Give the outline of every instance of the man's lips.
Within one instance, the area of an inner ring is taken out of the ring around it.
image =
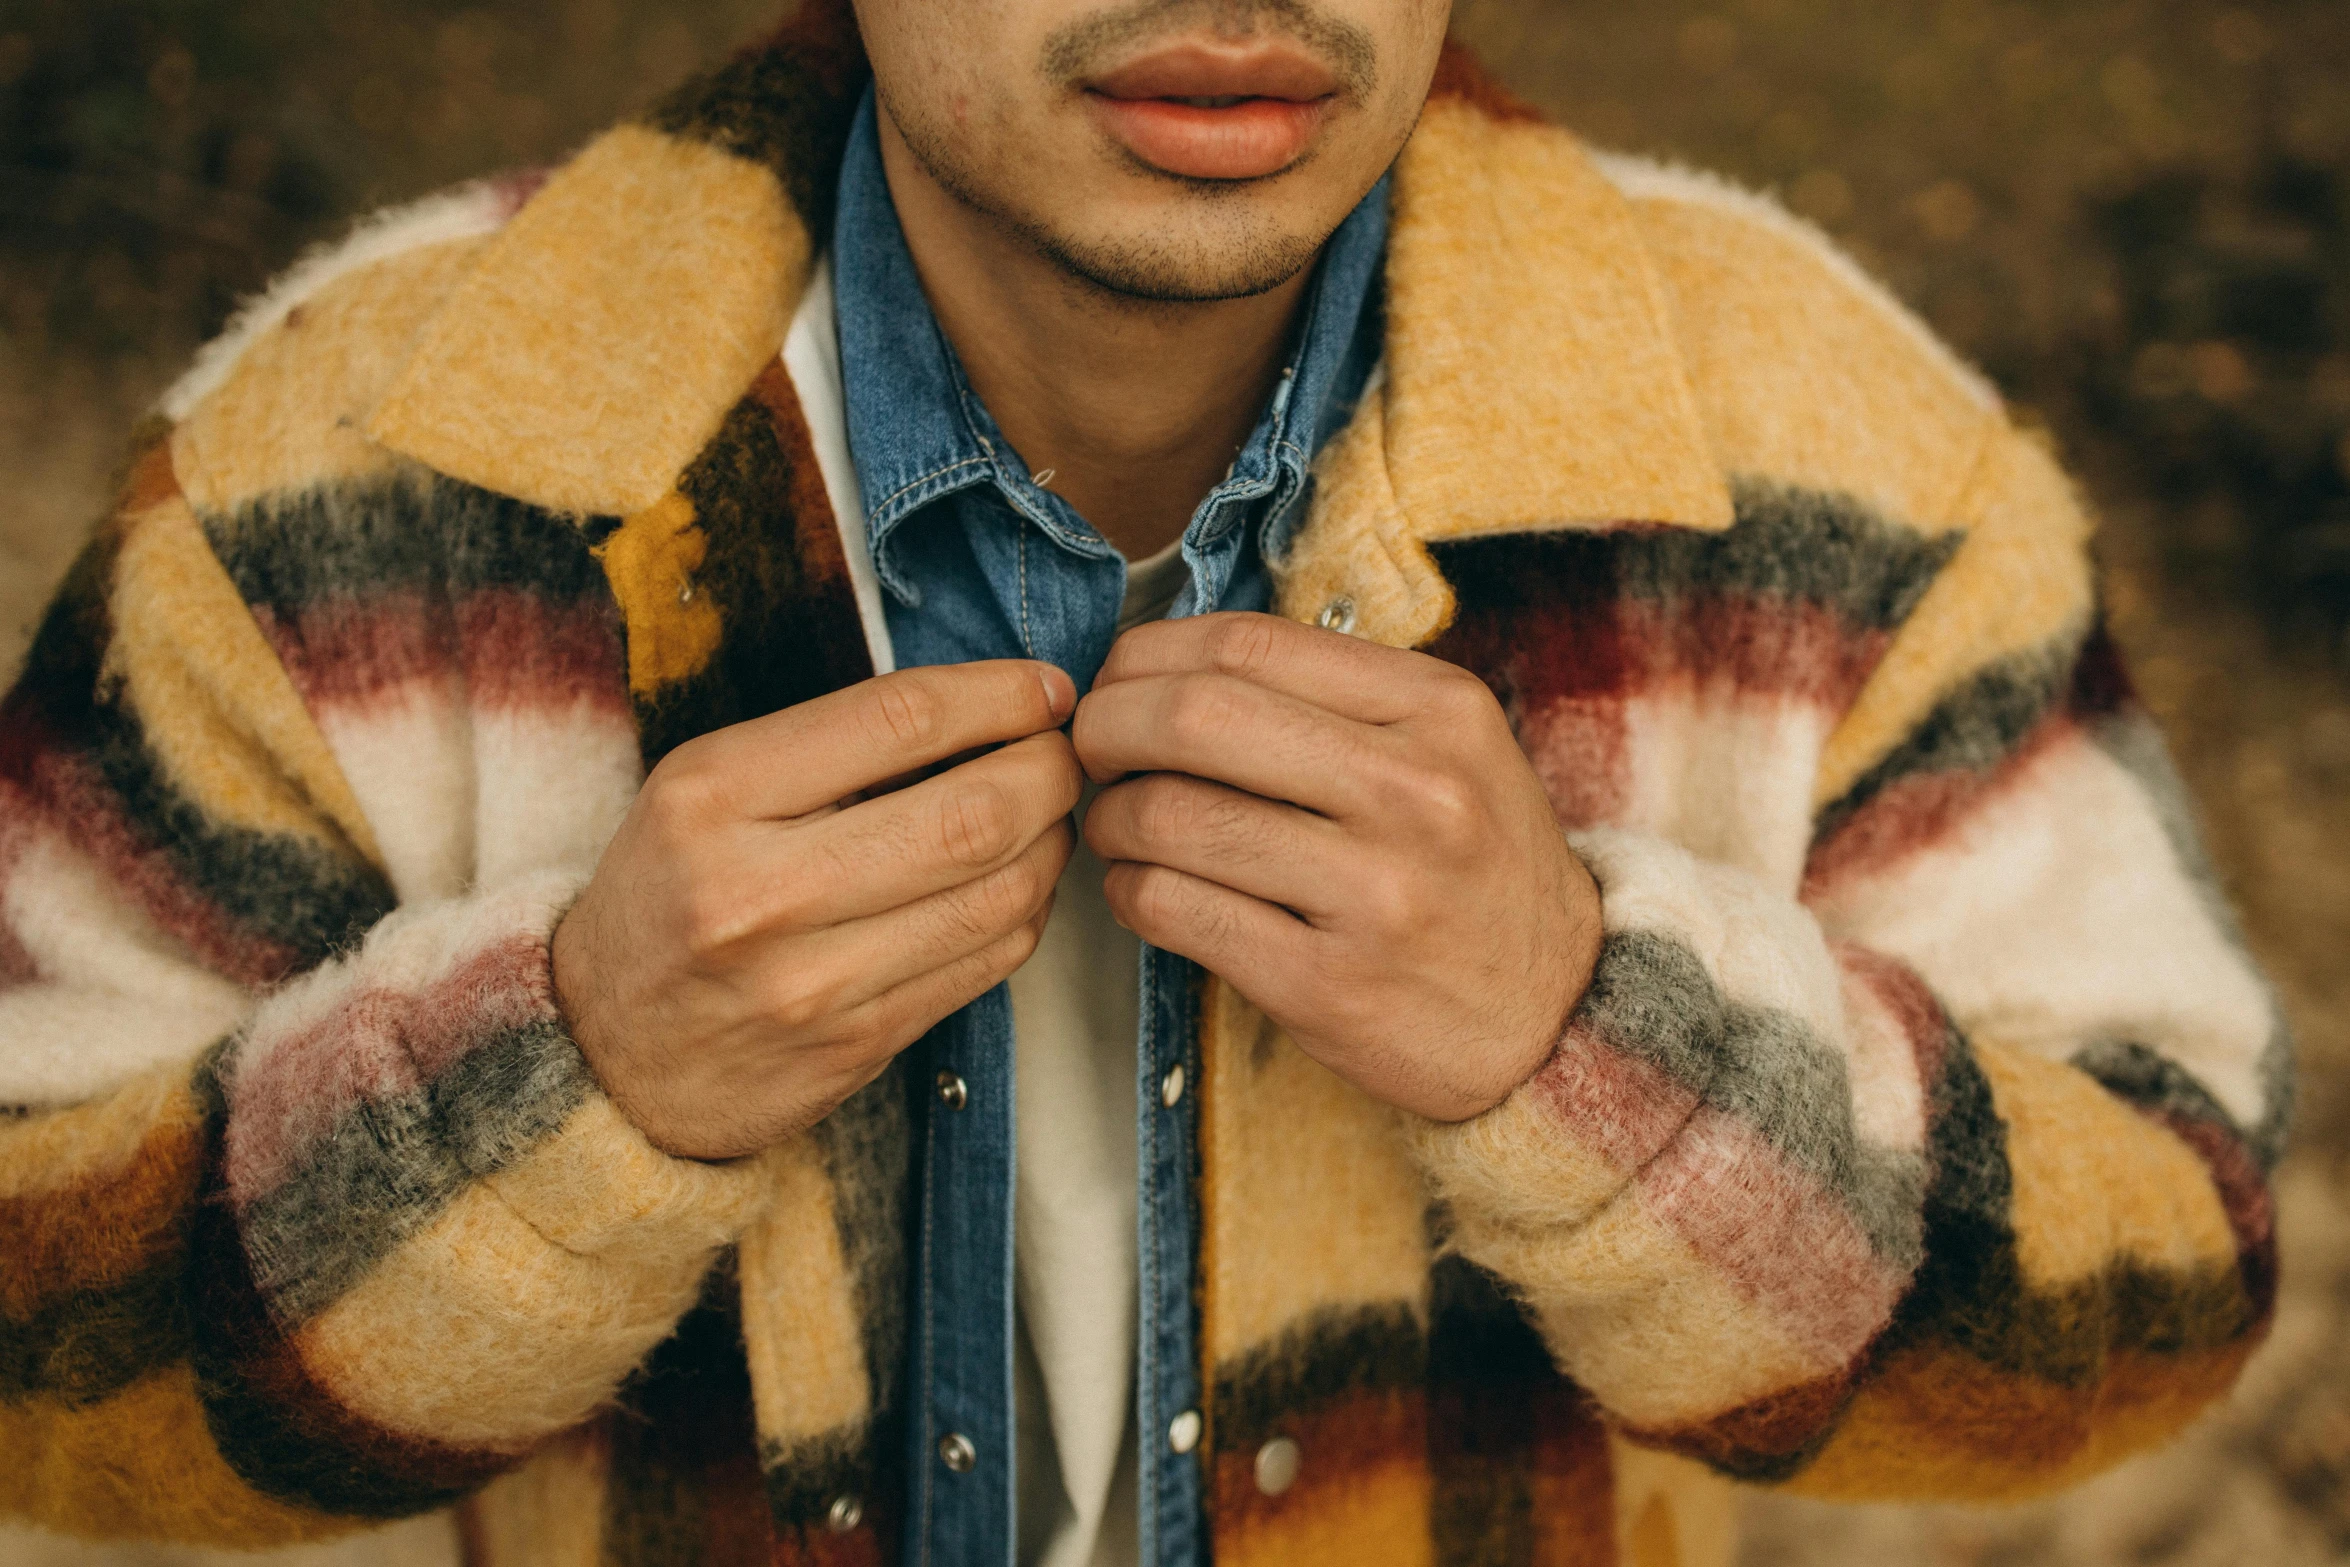
[[[1107,132],[1142,162],[1167,173],[1195,179],[1234,180],[1258,178],[1280,172],[1305,152],[1339,92],[1339,82],[1329,68],[1290,44],[1260,41],[1239,47],[1184,44],[1139,57],[1084,83],[1087,107]]]

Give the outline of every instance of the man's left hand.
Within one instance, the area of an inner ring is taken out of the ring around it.
[[[1085,822],[1085,839],[1108,864],[1106,895],[1118,920],[1150,943],[1192,959],[1233,984],[1312,1056],[1377,1099],[1435,1120],[1461,1121],[1491,1108],[1542,1064],[1588,984],[1601,940],[1599,897],[1492,693],[1474,675],[1434,658],[1256,614],[1220,614],[1143,626],[1121,638],[1074,718],[1075,749],[1101,793]]]

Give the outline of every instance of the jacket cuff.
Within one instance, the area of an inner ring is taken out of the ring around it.
[[[556,871],[460,900],[403,908],[377,925],[358,952],[314,972],[260,1008],[222,1074],[227,1113],[223,1175],[259,1288],[281,1314],[297,1321],[325,1308],[388,1260],[400,1237],[421,1235],[477,1187],[487,1189],[545,1244],[624,1267],[682,1265],[729,1240],[755,1214],[763,1185],[755,1161],[708,1166],[657,1151],[603,1095],[556,1005],[548,943],[585,876]],[[368,1215],[365,1245],[353,1240],[355,1214]]]
[[[566,1251],[624,1267],[654,1269],[681,1268],[736,1239],[763,1207],[770,1184],[757,1157],[713,1164],[673,1156],[654,1146],[598,1091],[583,1102],[558,1134],[518,1167],[487,1177],[487,1183],[542,1239]]]
[[[1800,905],[1741,870],[1700,859],[1662,838],[1606,829],[1569,836],[1600,888],[1604,940],[1591,982],[1544,1065],[1497,1106],[1464,1124],[1415,1126],[1416,1152],[1438,1191],[1464,1217],[1509,1226],[1579,1224],[1624,1190],[1688,1124],[1735,1055],[1792,1047],[1795,1032],[1833,1041],[1842,1033],[1841,974],[1815,920]],[[1843,1115],[1846,1104],[1809,1105],[1815,1114]]]
[[[1452,1248],[1501,1278],[1532,1315],[1563,1369],[1630,1426],[1654,1432],[1810,1386],[1835,1386],[1887,1321],[1920,1260],[1924,1180],[1913,1034],[1880,998],[1883,960],[1832,951],[1808,909],[1743,870],[1703,860],[1655,837],[1608,832],[1574,839],[1601,886],[1605,938],[1595,979],[1544,1067],[1499,1106],[1465,1125],[1416,1127],[1417,1153],[1450,1215]]]

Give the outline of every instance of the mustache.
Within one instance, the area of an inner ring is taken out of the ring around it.
[[[1121,58],[1139,52],[1137,46],[1171,34],[1205,29],[1223,41],[1242,41],[1261,34],[1280,34],[1302,45],[1333,70],[1341,85],[1340,97],[1359,104],[1368,98],[1377,80],[1377,47],[1371,34],[1359,24],[1325,14],[1305,0],[1132,0],[1128,3],[1062,26],[1048,38],[1041,58],[1046,77],[1062,88],[1075,88]]]

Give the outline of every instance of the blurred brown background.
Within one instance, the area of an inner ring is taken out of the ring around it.
[[[1830,1510],[1771,1500],[1756,1506],[1752,1563],[2312,1563],[2350,1560],[2350,981],[2350,438],[2350,7],[2333,0],[2223,6],[2200,0],[1460,0],[1459,28],[1512,85],[1600,143],[1709,167],[1777,193],[1852,249],[2058,436],[2102,511],[2113,613],[2201,801],[2215,852],[2299,1027],[2306,1084],[2296,1149],[2282,1180],[2287,1292],[2274,1337],[2232,1405],[2184,1443],[2062,1500],[2017,1510]],[[481,172],[547,161],[781,14],[777,0],[0,0],[0,667],[104,501],[123,434],[240,296],[357,213]]]

